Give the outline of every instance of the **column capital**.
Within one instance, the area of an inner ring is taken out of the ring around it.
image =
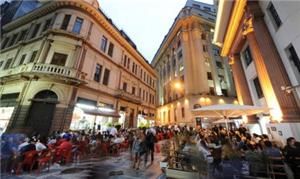
[[[253,18],[251,14],[249,17],[245,18],[244,22],[243,20],[242,29],[243,27],[242,33],[244,36],[248,35],[250,33],[254,32],[253,22]]]

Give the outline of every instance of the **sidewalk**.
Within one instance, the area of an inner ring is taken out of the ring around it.
[[[165,177],[160,168],[159,163],[164,157],[159,153],[155,153],[154,161],[152,165],[150,165],[149,159],[146,169],[143,169],[144,162],[141,162],[140,170],[135,170],[131,168],[132,162],[128,151],[119,154],[119,156],[113,157],[106,157],[85,159],[79,163],[73,163],[67,166],[61,166],[57,164],[52,165],[49,172],[46,170],[42,171],[38,176],[35,171],[31,174],[25,173],[23,175],[15,176],[1,175],[1,178],[6,179],[80,179],[84,178],[91,179],[99,179],[103,178],[118,179],[133,179],[137,178],[158,179],[164,179]]]

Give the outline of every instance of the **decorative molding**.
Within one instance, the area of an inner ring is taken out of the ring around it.
[[[242,34],[245,36],[250,33],[253,32],[254,32],[253,21],[253,20],[252,16],[250,16],[244,20],[242,28],[243,28]]]

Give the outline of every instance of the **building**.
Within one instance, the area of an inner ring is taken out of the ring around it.
[[[135,45],[123,30],[119,30],[107,16],[99,8],[97,0],[68,0],[66,1],[32,1],[32,6],[26,1],[19,6],[13,18],[3,26],[3,33],[1,37],[0,70],[0,102],[1,129],[10,132],[20,131],[29,133],[34,131],[45,134],[55,130],[70,129],[101,129],[112,124],[120,124],[126,127],[135,127],[139,125],[149,125],[151,119],[155,117],[156,76],[153,68],[138,51]],[[19,9],[26,8],[26,12]]]
[[[300,3],[295,1],[259,1],[239,0],[233,1],[222,0],[218,1],[219,7],[214,38],[214,42],[222,48],[221,55],[229,57],[232,69],[237,92],[238,99],[240,104],[250,104],[270,107],[270,113],[262,115],[254,116],[250,117],[248,125],[252,132],[269,134],[274,139],[284,140],[289,137],[293,136],[300,141],[300,111],[299,104],[300,90],[299,86],[300,78],[300,63],[299,59],[300,51],[300,30],[300,23],[298,19],[300,10]]]
[[[188,0],[184,8],[179,13],[169,31],[160,46],[152,62],[152,66],[155,68],[157,75],[157,94],[158,108],[157,117],[161,124],[187,124],[195,127],[196,119],[198,126],[200,122],[200,118],[195,119],[192,115],[191,110],[202,106],[223,103],[234,103],[235,99],[235,91],[229,64],[226,59],[219,56],[219,47],[212,44],[213,32],[214,27],[216,10],[214,6],[195,1]]]

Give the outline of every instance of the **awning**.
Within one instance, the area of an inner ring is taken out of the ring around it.
[[[88,114],[97,116],[101,116],[112,117],[118,118],[121,116],[115,111],[110,112],[104,111],[99,110],[101,109],[93,109],[79,108],[83,110],[85,114]]]

